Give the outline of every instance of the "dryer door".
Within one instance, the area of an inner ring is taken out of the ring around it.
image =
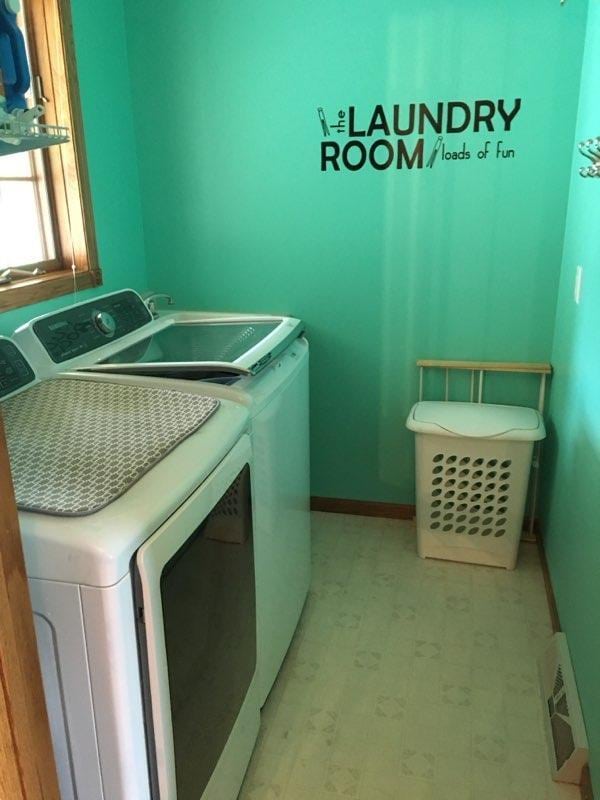
[[[153,766],[156,796],[163,800],[199,800],[214,773],[253,681],[256,664],[256,614],[250,478],[250,442],[245,435],[198,490],[138,551],[136,559],[142,659],[145,668],[151,769]]]

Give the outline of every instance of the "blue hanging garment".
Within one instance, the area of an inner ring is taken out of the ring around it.
[[[6,110],[10,112],[16,109],[27,109],[25,95],[30,86],[30,74],[24,37],[18,26],[16,13],[9,8],[10,4],[14,8],[16,2],[9,0],[0,0],[0,68],[6,101]]]

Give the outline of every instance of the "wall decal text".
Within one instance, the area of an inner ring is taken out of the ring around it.
[[[439,102],[433,105],[412,103],[405,106],[395,104],[388,108],[378,103],[367,115],[352,105],[338,110],[333,121],[329,121],[323,107],[317,107],[317,113],[322,135],[321,148],[321,171],[358,171],[367,166],[379,171],[390,169],[431,169],[437,162],[500,159],[514,159],[516,151],[508,146],[505,139],[484,139],[470,147],[464,139],[456,146],[446,140],[449,136],[491,133],[509,135],[522,107],[521,97],[510,101],[504,99]],[[430,132],[438,135],[429,149],[426,137]]]

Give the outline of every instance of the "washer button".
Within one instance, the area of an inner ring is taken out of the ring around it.
[[[93,322],[96,328],[104,335],[108,337],[113,336],[116,330],[116,322],[110,313],[100,311],[93,314]]]

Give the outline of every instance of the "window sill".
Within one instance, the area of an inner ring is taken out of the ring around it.
[[[69,270],[59,270],[44,275],[19,280],[10,284],[0,286],[0,312],[25,306],[73,293],[73,273]],[[77,291],[101,285],[101,276],[99,272],[88,270],[77,273]]]

